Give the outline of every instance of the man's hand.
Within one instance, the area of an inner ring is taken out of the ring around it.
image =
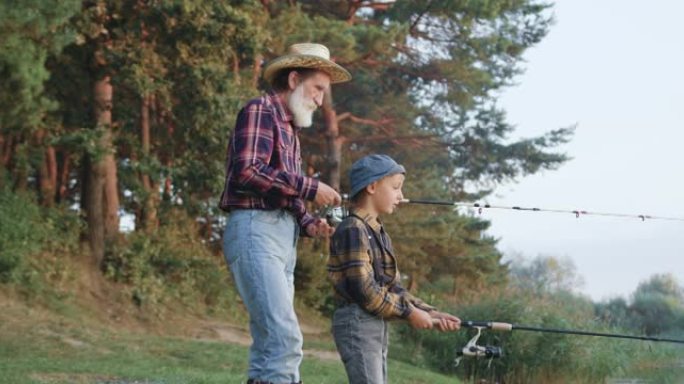
[[[439,330],[444,332],[449,331],[455,331],[460,329],[461,320],[457,317],[450,314],[437,311],[430,311],[429,314],[433,320],[434,319],[433,323]]]
[[[331,236],[334,232],[334,228],[329,225],[325,220],[319,219],[318,220],[308,225],[305,230],[308,235],[312,237],[326,237]]]
[[[418,308],[413,308],[412,312],[409,315],[407,319],[410,325],[415,329],[430,329],[434,326],[430,314]]]
[[[328,185],[322,182],[318,182],[318,187],[314,201],[317,205],[322,206],[339,206],[342,201],[341,197],[338,192]]]

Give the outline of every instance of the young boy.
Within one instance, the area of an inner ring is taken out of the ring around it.
[[[333,315],[332,329],[335,342],[345,367],[350,383],[387,383],[388,320],[403,319],[416,329],[431,329],[433,325],[442,331],[458,330],[460,326],[460,319],[452,315],[439,312],[412,295],[401,286],[398,268],[391,241],[378,216],[385,214],[391,214],[403,198],[401,190],[406,170],[387,155],[369,155],[354,163],[350,172],[352,204],[351,213],[337,228],[331,241],[328,271],[335,290],[338,306]]]

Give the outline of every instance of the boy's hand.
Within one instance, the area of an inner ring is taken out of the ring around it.
[[[308,225],[305,230],[308,235],[312,237],[327,237],[333,234],[335,229],[328,224],[325,220],[319,219],[319,220]]]
[[[437,311],[431,311],[429,313],[432,319],[433,323],[439,330],[444,332],[449,331],[455,331],[460,329],[461,320],[457,317],[450,314]]]
[[[414,307],[407,319],[412,328],[419,329],[431,329],[433,326],[432,317],[426,312],[418,308]]]

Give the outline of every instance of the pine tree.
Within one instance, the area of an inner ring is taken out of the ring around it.
[[[16,188],[23,189],[27,187],[28,179],[36,171],[43,202],[49,205],[54,199],[56,177],[55,154],[48,142],[52,132],[45,115],[56,108],[56,103],[46,94],[44,85],[51,73],[44,67],[48,56],[60,52],[64,46],[74,40],[75,34],[67,22],[79,9],[79,2],[71,0],[53,4],[40,1],[26,1],[19,3],[8,1],[0,1],[0,187],[4,183],[7,171]]]

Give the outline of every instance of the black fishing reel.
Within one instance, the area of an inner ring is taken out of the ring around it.
[[[485,358],[490,359],[501,358],[504,354],[502,347],[492,346],[473,346],[469,347],[464,347],[461,351],[457,351],[456,355],[460,357],[467,356],[465,357]]]
[[[504,356],[503,348],[495,346],[486,346],[476,345],[482,333],[482,329],[486,329],[486,326],[471,326],[477,330],[476,334],[461,350],[456,353],[457,357],[455,361],[457,367],[459,364],[463,357],[474,358],[483,358],[489,360],[489,365],[495,359],[500,358]]]

